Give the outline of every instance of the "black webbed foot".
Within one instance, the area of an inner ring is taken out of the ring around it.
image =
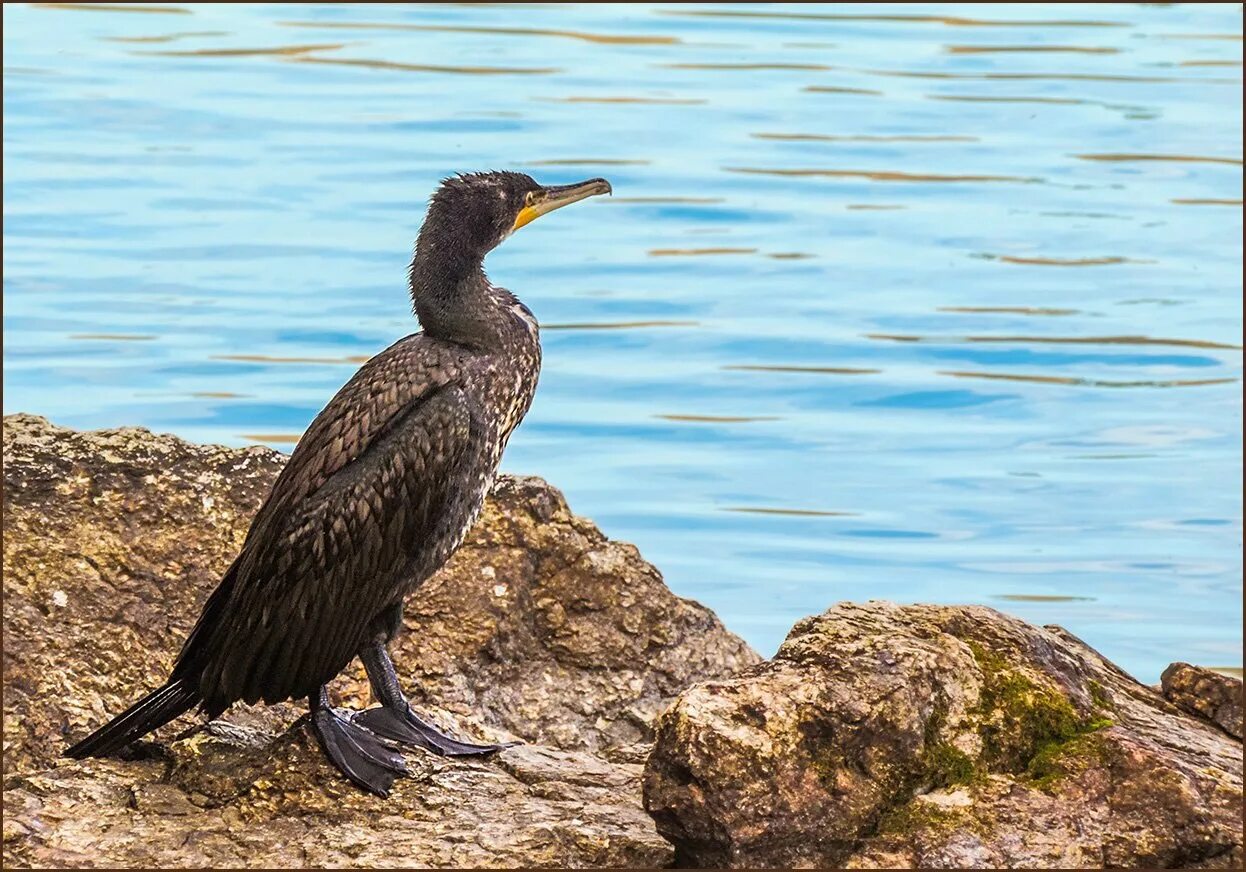
[[[419,718],[404,701],[401,708],[384,706],[368,709],[353,715],[353,721],[375,734],[402,744],[420,747],[441,756],[481,756],[493,753],[518,743],[488,744],[479,744],[461,741],[446,735],[435,727]]]
[[[396,778],[409,774],[404,758],[395,747],[325,704],[319,705],[313,703],[311,724],[320,744],[330,761],[356,785],[381,797],[387,797]]]
[[[407,745],[420,747],[442,756],[481,756],[493,753],[519,743],[491,744],[477,744],[454,739],[420,718],[412,711],[400,686],[396,671],[382,641],[379,637],[359,651],[375,697],[382,703],[381,707],[365,710],[354,715],[353,720],[377,735]]]

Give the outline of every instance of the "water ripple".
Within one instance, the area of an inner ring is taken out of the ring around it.
[[[338,29],[428,32],[548,37],[562,38],[605,45],[673,45],[682,42],[679,38],[670,36],[607,34],[554,29],[471,26],[428,25],[374,22],[312,21],[281,21],[281,26],[331,30]]]
[[[359,67],[386,70],[428,73],[469,75],[547,75],[562,72],[562,68],[546,67],[502,67],[417,64],[367,59],[326,58],[297,55],[287,59],[292,62]]]
[[[729,10],[708,10],[704,9],[682,10],[659,9],[659,14],[688,17],[764,19],[795,21],[849,21],[891,23],[925,23],[956,27],[969,27],[973,28],[1000,27],[1046,28],[1053,27],[1129,27],[1129,23],[1116,21],[1088,19],[1048,19],[1044,20],[1002,19],[982,19],[953,16],[921,14],[821,13],[768,12]]]
[[[166,6],[145,3],[140,5],[112,4],[102,3],[31,3],[31,8],[107,12],[157,14],[174,14],[183,15],[192,14],[191,10],[182,7]]]
[[[940,375],[958,378],[998,380],[1070,386],[1114,388],[1158,388],[1191,387],[1236,383],[1240,379],[1234,378],[1224,378],[1181,380],[1113,380],[1093,378],[971,371],[939,371]]]
[[[948,183],[983,182],[1022,183],[1036,183],[1045,181],[1041,178],[1021,176],[990,174],[969,174],[919,173],[878,170],[789,168],[723,167],[725,172],[783,176],[842,178],[864,178],[872,181],[891,182],[925,182]]]
[[[1149,682],[1171,660],[1240,664],[1241,397],[1241,6],[1217,5],[974,6],[487,4],[124,4],[5,5],[4,411],[31,411],[79,428],[136,424],[201,442],[291,448],[328,399],[371,354],[414,330],[404,274],[430,191],[449,173],[492,167],[524,168],[552,183],[615,173],[619,196],[504,243],[487,261],[491,277],[523,298],[545,325],[542,388],[504,463],[556,482],[577,509],[656,560],[675,592],[702,600],[765,654],[795,621],[837,599],[914,601],[937,589],[1070,629]]]
[[[345,44],[335,43],[327,43],[258,48],[226,48],[175,50],[134,50],[128,53],[137,56],[170,57],[188,58],[193,57],[234,57],[299,55],[319,51],[330,51],[342,48]]]

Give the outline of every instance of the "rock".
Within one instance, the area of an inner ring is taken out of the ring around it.
[[[1243,734],[1243,681],[1208,669],[1178,662],[1170,665],[1161,676],[1162,693],[1166,698],[1185,711],[1215,723],[1232,736],[1241,739]]]
[[[110,759],[80,761],[8,779],[5,792],[5,868],[336,867],[659,867],[671,861],[671,847],[659,837],[638,803],[640,765],[607,763],[586,752],[524,746],[505,750],[494,761],[451,761],[416,752],[408,757],[414,777],[399,780],[387,801],[355,790],[330,768],[307,729],[299,725],[280,736],[238,729],[215,736],[207,731],[171,744],[157,758],[128,762]]]
[[[774,658],[728,679],[700,683],[683,692],[658,722],[656,743],[644,775],[645,804],[662,834],[674,843],[679,866],[880,868],[1181,866],[1229,868],[1241,864],[1242,746],[1224,733],[1187,715],[1058,627],[1038,628],[982,607],[904,606],[872,601],[864,605],[844,604],[797,623]]]
[[[28,414],[4,417],[4,484],[6,855],[37,865],[227,865],[239,863],[430,865],[656,865],[667,851],[640,809],[638,774],[656,715],[692,680],[725,676],[760,659],[705,607],[675,596],[632,546],[608,540],[590,521],[573,515],[559,492],[537,478],[501,477],[475,529],[447,567],[408,600],[404,632],[391,651],[416,707],[465,738],[534,742],[488,763],[432,761],[424,781],[405,781],[386,804],[357,795],[285,731],[305,710],[301,704],[234,708],[210,729],[167,745],[169,738],[200,722],[191,714],[158,731],[135,761],[60,761],[60,752],[163,680],[210,591],[235,554],[285,458],[266,448],[235,449],[197,445],[137,428],[77,433]],[[355,662],[330,688],[336,703],[363,708],[370,694],[362,668]],[[255,846],[285,845],[271,858]]]
[[[70,738],[80,737],[163,680],[205,599],[237,551],[285,456],[265,448],[232,449],[197,445],[137,428],[77,433],[25,414],[4,418],[4,514],[6,749],[10,772],[50,764]],[[460,715],[458,723],[503,730],[499,735],[586,751],[620,747],[651,739],[651,722],[672,697],[695,679],[727,675],[760,659],[705,607],[670,594],[659,573],[630,545],[609,540],[588,520],[571,514],[560,492],[537,478],[501,476],[477,526],[448,566],[407,602],[405,628],[391,653],[416,703]],[[301,714],[301,705],[232,711],[227,719],[275,730]],[[366,705],[368,684],[358,663],[334,688],[339,701]]]

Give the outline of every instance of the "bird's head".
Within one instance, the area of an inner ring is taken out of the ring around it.
[[[597,178],[569,185],[543,186],[524,173],[505,171],[493,171],[457,175],[444,180],[432,197],[420,238],[421,245],[431,245],[441,257],[467,256],[477,262],[512,233],[544,214],[595,195],[611,193],[611,186],[605,179]]]
[[[542,186],[526,174],[506,171],[460,174],[443,181],[430,200],[427,216],[420,230],[409,275],[413,306],[427,334],[462,342],[484,345],[497,338],[499,328],[491,314],[497,299],[482,270],[483,258],[509,235],[544,214],[595,195],[611,193],[611,185],[601,177],[569,185]]]

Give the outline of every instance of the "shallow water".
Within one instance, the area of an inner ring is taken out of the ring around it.
[[[844,599],[985,603],[1040,623],[1060,623],[1148,682],[1173,658],[1220,666],[1241,665],[1241,6],[785,6],[188,6],[83,8],[77,5],[4,6],[4,411],[34,411],[70,427],[141,425],[198,440],[290,448],[300,432],[359,362],[412,330],[403,275],[428,192],[450,171],[518,167],[549,183],[607,175],[616,196],[582,204],[524,229],[489,258],[490,276],[522,295],[544,324],[545,368],[534,408],[508,450],[506,469],[545,476],[612,536],[636,542],[678,593],[704,601],[765,654],[797,618]]]

